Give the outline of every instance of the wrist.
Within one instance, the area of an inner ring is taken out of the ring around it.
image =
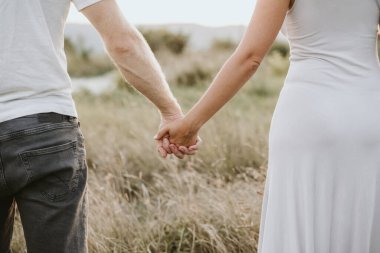
[[[189,126],[189,129],[192,134],[198,133],[201,128],[203,125],[203,123],[195,117],[194,118],[191,114],[187,114],[183,119],[186,125]]]
[[[184,115],[180,106],[178,102],[174,99],[168,103],[162,108],[160,108],[160,110],[161,118],[167,120],[173,120],[178,118],[182,118]]]

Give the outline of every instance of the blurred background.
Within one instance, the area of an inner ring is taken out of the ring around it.
[[[72,8],[65,33],[65,47],[69,64],[68,69],[73,81],[74,95],[81,121],[82,130],[86,139],[87,161],[89,168],[89,198],[90,202],[89,227],[89,252],[205,253],[257,253],[257,245],[262,197],[267,165],[267,145],[270,120],[289,65],[289,49],[287,39],[280,34],[257,73],[234,99],[205,126],[201,133],[204,143],[199,155],[180,161],[173,158],[164,161],[158,156],[153,139],[159,124],[159,116],[155,108],[122,79],[105,52],[100,37],[79,12]],[[231,1],[227,0],[181,0],[119,0],[119,4],[130,22],[136,25],[143,34],[157,57],[176,96],[186,112],[197,100],[206,89],[226,59],[232,54],[243,34],[254,9],[255,2],[250,0]],[[25,252],[21,228],[18,220],[13,248],[15,252]]]

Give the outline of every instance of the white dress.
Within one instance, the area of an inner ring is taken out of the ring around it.
[[[269,136],[269,159],[262,211],[258,253],[380,253],[380,67],[377,52],[377,31],[380,18],[380,0],[296,0],[294,5],[287,15],[284,26],[291,47],[290,68],[273,115]]]

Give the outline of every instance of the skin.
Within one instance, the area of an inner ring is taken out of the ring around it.
[[[100,34],[103,40],[108,53],[126,80],[132,85],[158,108],[161,116],[161,128],[165,127],[171,123],[180,120],[184,116],[180,107],[171,91],[159,64],[146,41],[138,30],[126,20],[115,0],[103,0],[82,10],[82,12]],[[177,157],[182,159],[186,155],[191,155],[195,154],[198,147],[193,145],[190,150],[182,147],[181,151],[172,152],[167,144],[168,140],[163,138],[157,140],[158,150],[161,156],[165,157],[169,154],[174,153]]]
[[[293,1],[289,0],[258,0],[251,21],[245,34],[237,49],[224,65],[205,94],[200,99],[187,114],[183,119],[176,120],[162,127],[155,138],[159,140],[166,136],[169,136],[170,146],[171,150],[183,149],[196,143],[199,130],[213,115],[223,107],[256,72],[266,54],[275,40],[280,30],[289,9],[293,5]]]

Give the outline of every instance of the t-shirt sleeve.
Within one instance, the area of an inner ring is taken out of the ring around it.
[[[103,0],[72,0],[72,1],[77,9],[79,11],[80,11],[85,8],[98,2],[102,1]]]

